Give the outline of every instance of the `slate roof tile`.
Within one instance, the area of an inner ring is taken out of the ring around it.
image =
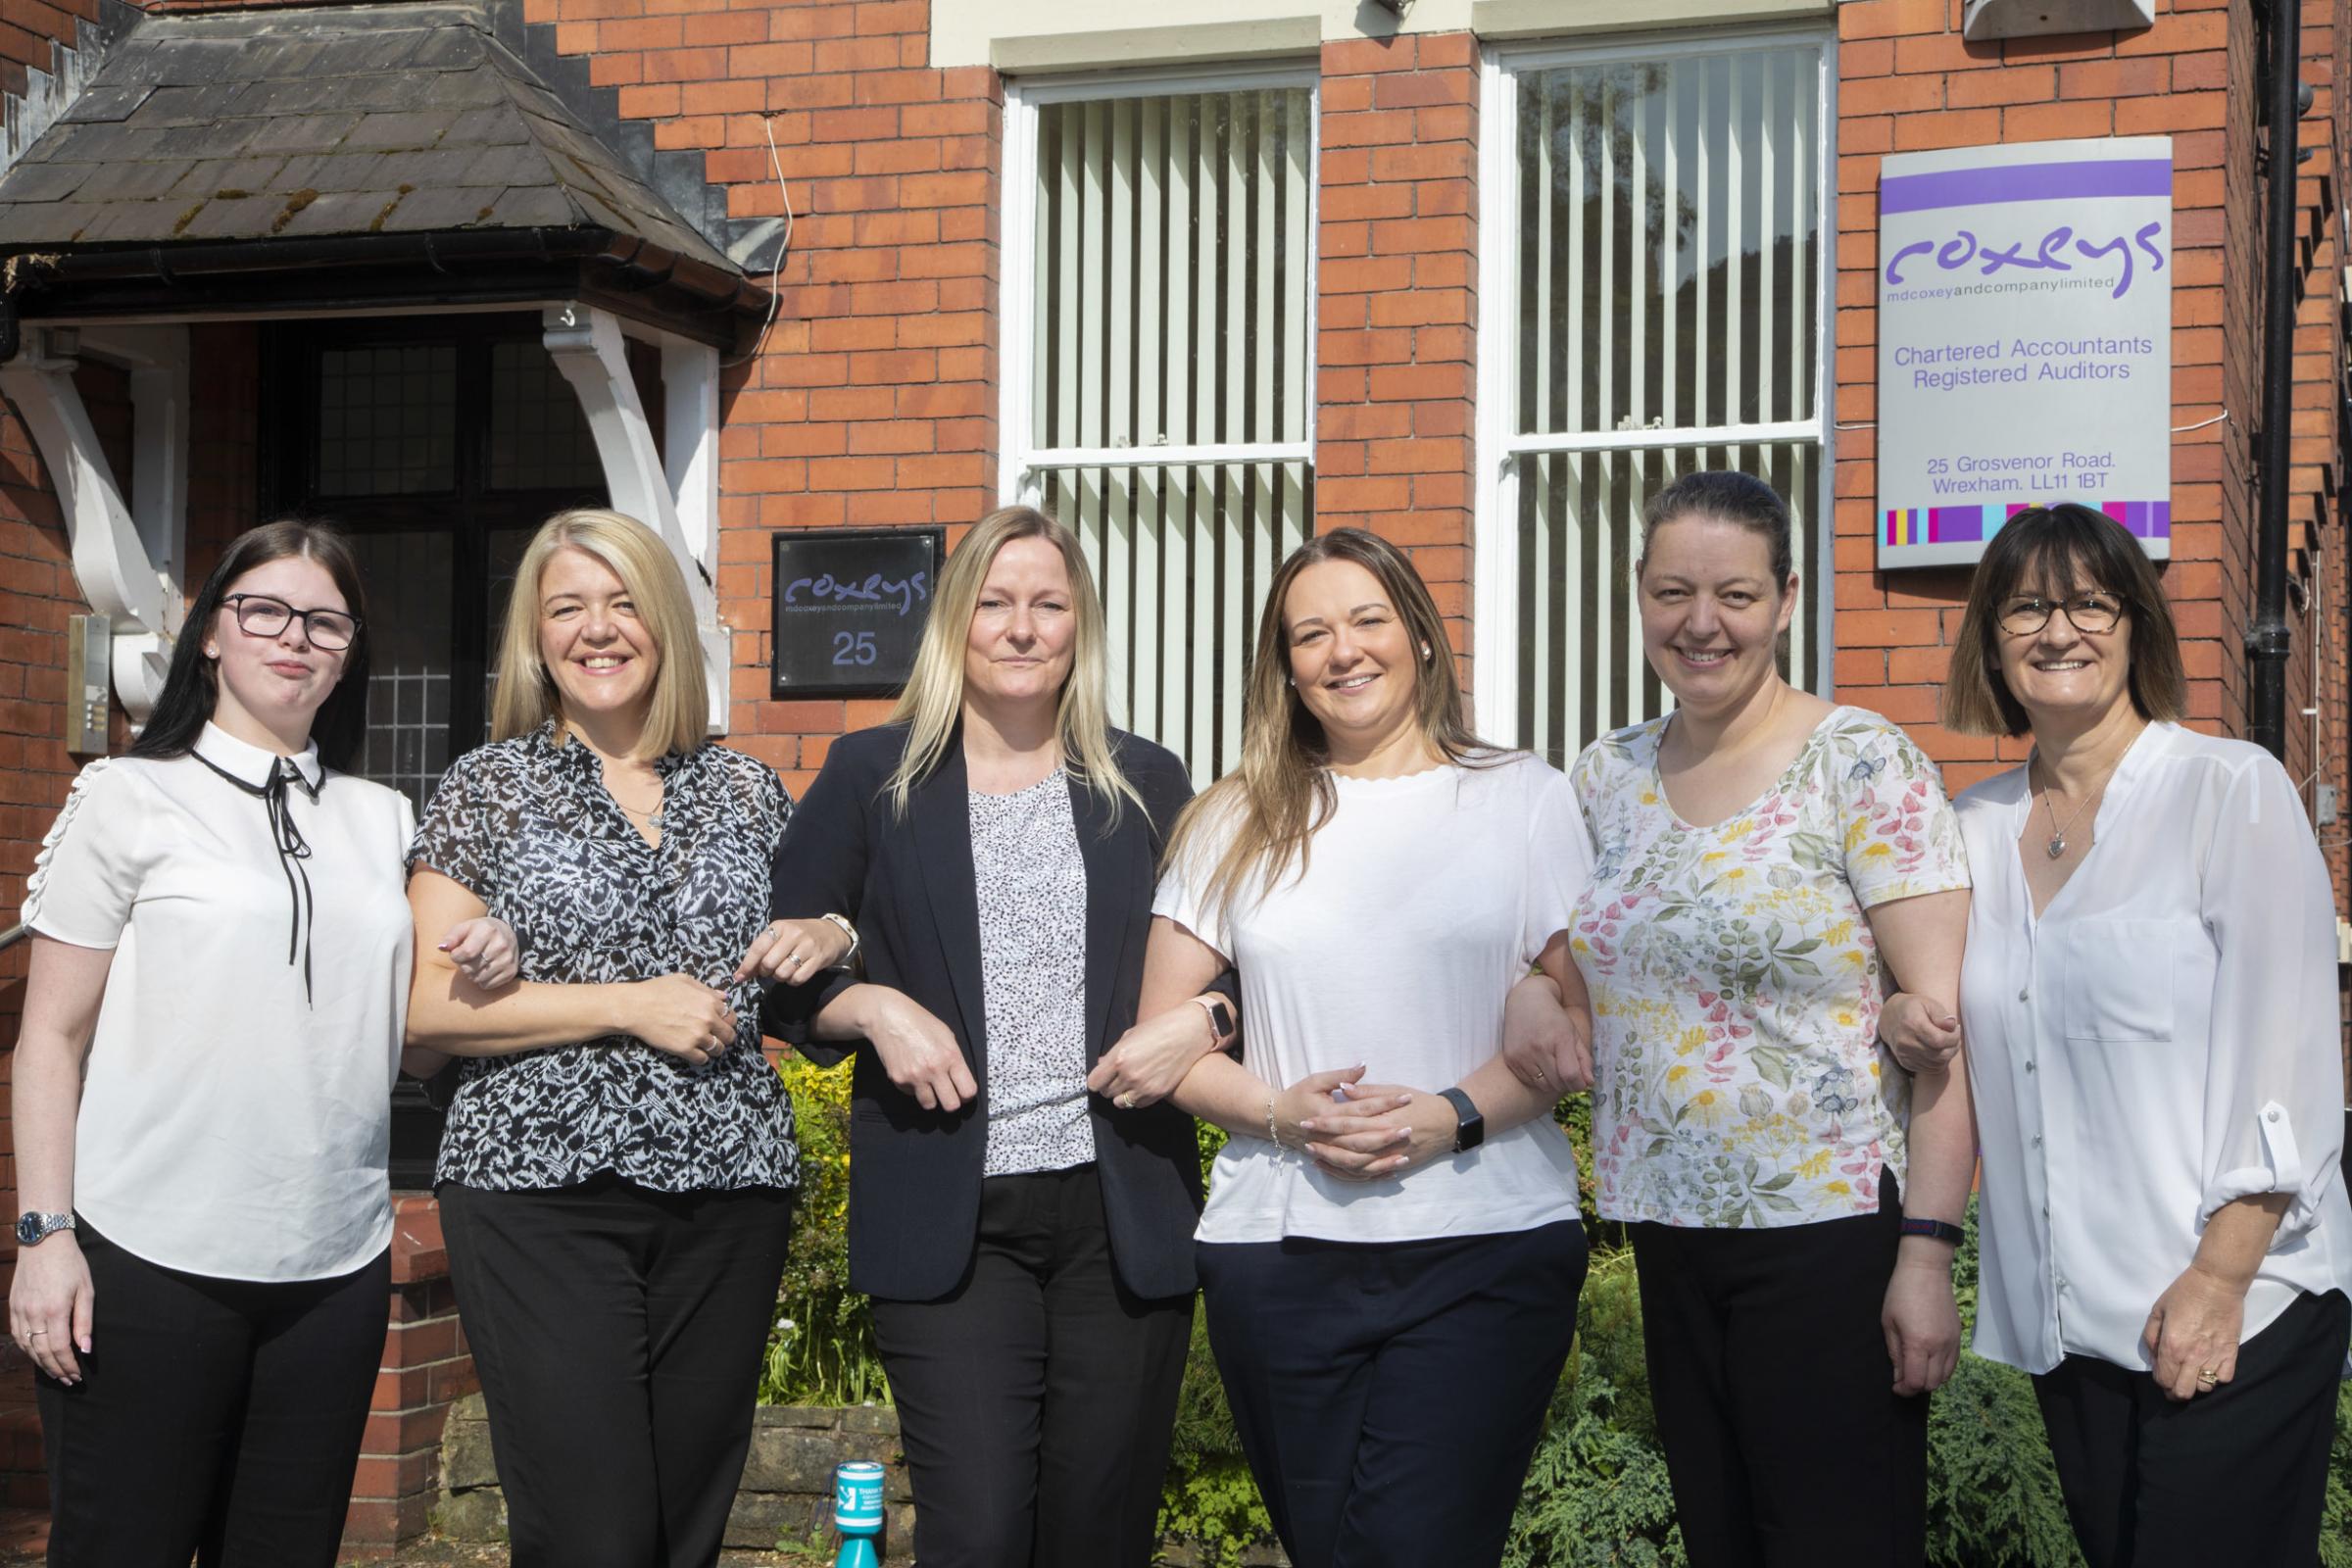
[[[610,147],[599,141],[497,36],[475,0],[415,0],[355,10],[267,9],[151,16],[115,46],[76,102],[0,175],[0,250],[71,243],[158,243],[510,226],[593,227],[642,235],[706,265],[737,270]]]

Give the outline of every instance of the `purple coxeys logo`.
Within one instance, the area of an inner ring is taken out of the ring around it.
[[[2072,273],[2077,265],[2067,257],[2068,250],[2091,263],[2112,255],[2122,262],[2109,297],[2121,298],[2130,290],[2134,276],[2133,244],[2146,255],[2151,271],[2164,269],[2165,254],[2151,241],[2165,229],[2161,220],[2144,224],[2130,238],[2119,235],[2100,242],[2076,237],[2073,227],[2062,224],[2051,228],[2030,252],[2025,240],[1999,247],[1982,240],[1972,231],[1960,228],[1944,241],[1923,240],[1901,247],[1888,262],[1884,273],[1887,284],[1900,287],[1905,282],[1898,270],[1912,257],[1933,256],[1936,268],[1949,272],[1977,263],[1981,275],[1989,277],[2007,269]]]

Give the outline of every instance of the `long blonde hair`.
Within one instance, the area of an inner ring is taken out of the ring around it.
[[[541,584],[548,562],[563,548],[578,549],[607,566],[621,582],[658,651],[651,703],[633,757],[649,760],[672,752],[692,752],[706,740],[707,704],[697,631],[687,587],[671,552],[649,526],[623,514],[606,509],[572,509],[552,515],[538,530],[517,566],[495,665],[497,680],[492,709],[492,739],[503,740],[531,732],[551,717],[563,719],[561,696],[540,653]]]
[[[908,726],[906,751],[886,786],[896,811],[904,817],[911,788],[938,765],[961,717],[965,692],[964,653],[980,594],[998,553],[1014,539],[1043,538],[1062,555],[1070,582],[1075,619],[1071,669],[1058,698],[1057,725],[1065,769],[1097,795],[1115,824],[1123,798],[1142,808],[1142,799],[1113,757],[1107,713],[1106,632],[1102,609],[1078,540],[1066,527],[1035,508],[1010,506],[980,518],[945,564],[909,678],[889,720]]]
[[[1289,589],[1306,568],[1330,561],[1347,561],[1369,570],[1397,612],[1412,647],[1430,650],[1415,669],[1415,721],[1426,746],[1449,762],[1479,765],[1511,755],[1481,741],[1469,727],[1443,615],[1408,557],[1389,542],[1360,528],[1343,527],[1310,539],[1292,553],[1276,571],[1262,611],[1246,689],[1241,765],[1187,805],[1171,836],[1165,858],[1171,865],[1229,813],[1239,818],[1233,835],[1200,886],[1205,905],[1229,906],[1249,897],[1262,898],[1294,864],[1304,874],[1312,836],[1329,818],[1336,805],[1326,733],[1291,683],[1284,607]]]

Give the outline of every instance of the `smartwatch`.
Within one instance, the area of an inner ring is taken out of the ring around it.
[[[43,1213],[35,1211],[27,1211],[21,1215],[16,1226],[16,1236],[21,1246],[29,1248],[58,1232],[76,1228],[73,1213]]]
[[[1196,997],[1195,1001],[1202,1007],[1212,1027],[1212,1050],[1216,1049],[1233,1036],[1235,1028],[1232,1012],[1226,1002],[1220,998]]]
[[[1917,1236],[1950,1244],[1956,1247],[1965,1244],[1966,1234],[1962,1227],[1941,1219],[1906,1217],[1899,1221],[1899,1235],[1903,1237]]]
[[[1483,1143],[1485,1129],[1483,1115],[1468,1095],[1459,1088],[1450,1087],[1439,1091],[1439,1096],[1448,1102],[1457,1112],[1458,1121],[1453,1148],[1458,1152],[1475,1149]]]

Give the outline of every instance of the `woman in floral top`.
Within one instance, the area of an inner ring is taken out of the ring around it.
[[[1570,940],[1593,1008],[1595,1175],[1601,1215],[1629,1224],[1640,1269],[1648,1369],[1686,1544],[1694,1566],[1828,1559],[1918,1564],[1924,1556],[1926,1399],[1956,1363],[1959,1328],[1948,1270],[1974,1159],[1966,1077],[1946,1059],[1914,1081],[1877,1045],[1882,998],[1896,987],[1929,999],[1955,996],[1969,882],[1953,817],[1932,764],[1880,715],[1822,702],[1780,677],[1775,651],[1796,609],[1787,509],[1767,485],[1739,473],[1693,473],[1649,503],[1639,585],[1645,654],[1678,704],[1674,714],[1601,738],[1572,771],[1597,854]]]

